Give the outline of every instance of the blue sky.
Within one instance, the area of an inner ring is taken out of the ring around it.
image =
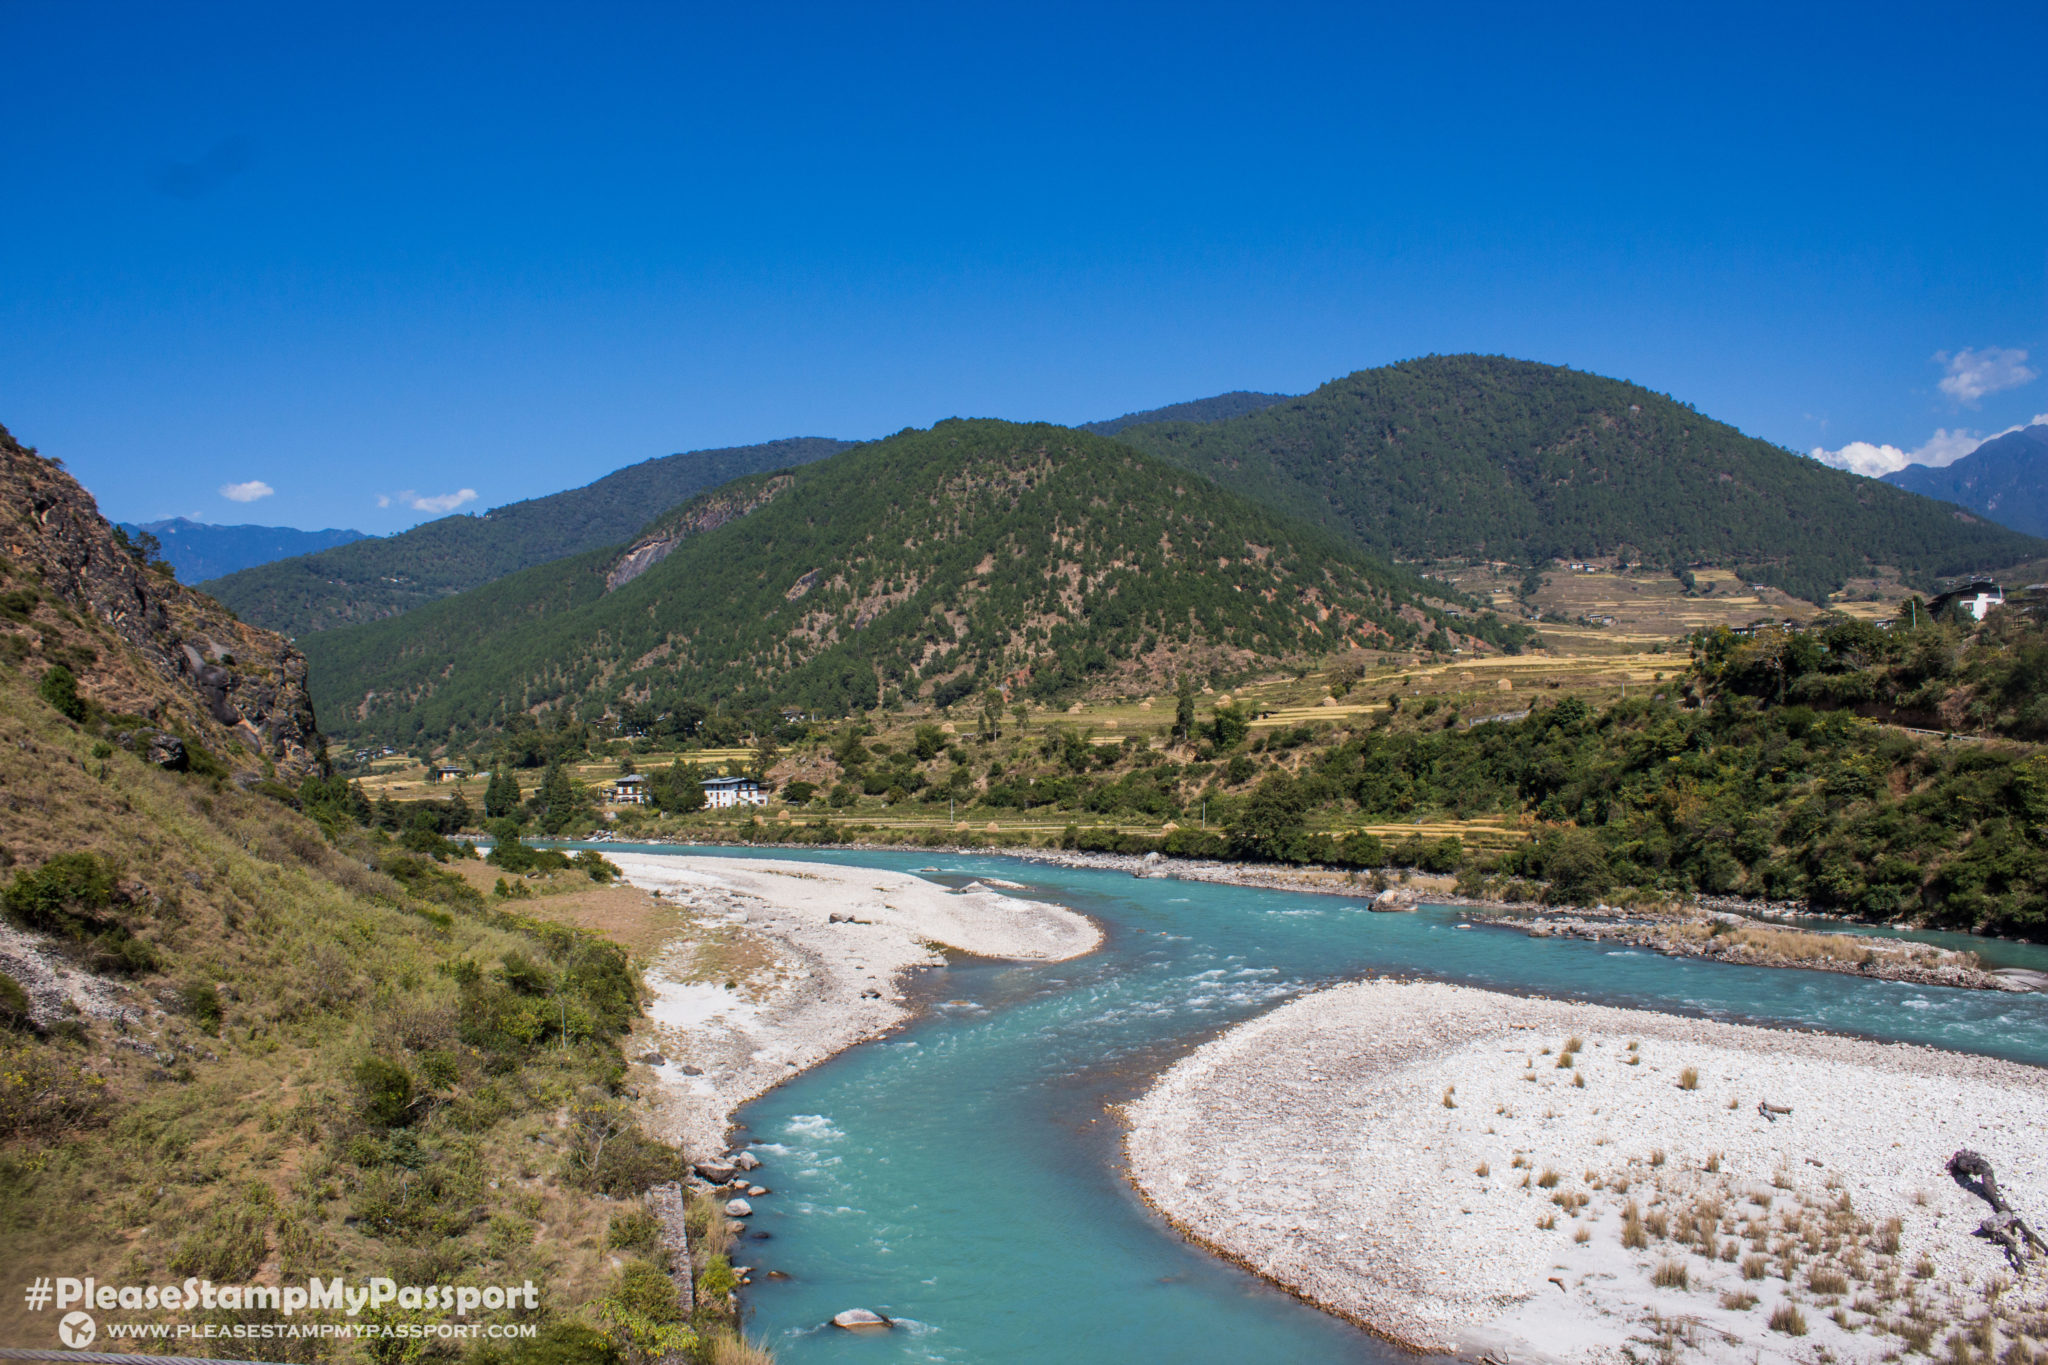
[[[1239,387],[1298,392],[1351,370],[1430,352],[1504,352],[1630,378],[1792,448],[1941,456],[2048,408],[2048,11],[2039,6],[1461,7],[1129,6],[181,6],[0,0],[11,114],[0,126],[0,421],[77,472],[111,515],[396,529],[454,505],[477,509],[562,488],[660,453],[806,434],[871,437],[956,414],[1082,421]]]

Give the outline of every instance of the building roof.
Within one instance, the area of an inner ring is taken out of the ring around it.
[[[707,789],[735,789],[758,785],[755,779],[748,777],[732,777],[727,776],[701,779],[701,785]]]

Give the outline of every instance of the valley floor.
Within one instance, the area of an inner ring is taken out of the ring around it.
[[[901,872],[816,863],[611,853],[629,881],[681,910],[681,923],[645,973],[654,998],[634,1046],[653,1131],[700,1160],[724,1152],[734,1109],[840,1050],[896,1027],[910,1017],[901,990],[908,969],[943,963],[941,948],[977,956],[1053,962],[1088,954],[1102,939],[1091,921],[1063,907],[1011,897],[977,884],[957,891]]]
[[[1990,1158],[2006,1195],[2020,1214],[2048,1223],[2048,1160],[2033,1137],[2048,1120],[2048,1076],[2033,1068],[1971,1056],[1435,985],[1368,982],[1318,992],[1232,1030],[1177,1063],[1128,1111],[1130,1175],[1143,1195],[1185,1233],[1324,1307],[1415,1348],[1526,1361],[1617,1362],[1654,1356],[1712,1361],[1877,1361],[1958,1336],[1978,1350],[2048,1333],[2040,1262],[2015,1276],[1995,1246],[1971,1234],[1990,1207],[1946,1173],[1951,1154],[1970,1147]]]

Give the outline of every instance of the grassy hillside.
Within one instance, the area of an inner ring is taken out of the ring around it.
[[[611,593],[604,586],[617,556],[597,553],[537,569],[399,619],[308,639],[319,706],[336,732],[413,740],[471,736],[540,706],[592,715],[718,703],[751,708],[783,703],[839,715],[901,696],[953,701],[982,688],[1005,686],[1021,697],[1058,698],[1123,681],[1378,644],[1451,642],[1420,581],[1346,548],[1333,538],[1105,439],[1054,426],[956,420],[851,450],[735,500],[754,510],[683,540],[661,562]],[[1459,627],[1513,640],[1495,620],[1463,617]]]
[[[450,516],[389,537],[375,538],[234,573],[208,583],[207,590],[249,622],[296,637],[348,624],[390,617],[540,563],[623,542],[660,511],[739,476],[818,460],[846,448],[847,443],[824,438],[797,438],[758,445],[672,455],[625,468],[581,488],[500,507],[479,516]]]
[[[1432,357],[1359,372],[1250,415],[1207,424],[1173,423],[1127,427],[1117,438],[1292,514],[1318,521],[1370,552],[1408,560],[1489,558],[1524,564],[1612,555],[1659,565],[1716,564],[1814,601],[1875,565],[1892,565],[1920,583],[2039,557],[2048,546],[1962,512],[1844,473],[1758,440],[1639,386],[1558,367],[1495,357]]]
[[[318,736],[286,731],[305,707],[292,682],[304,665],[278,638],[226,619],[218,607],[132,557],[72,479],[0,435],[0,477],[23,516],[0,524],[0,944],[0,1277],[23,1286],[46,1276],[94,1274],[103,1283],[235,1285],[388,1275],[408,1284],[536,1283],[540,1306],[492,1315],[541,1332],[524,1345],[435,1343],[435,1357],[512,1365],[571,1360],[620,1365],[677,1345],[706,1360],[732,1325],[716,1304],[687,1324],[640,1193],[680,1173],[680,1157],[634,1125],[622,1039],[639,1015],[641,983],[623,948],[555,921],[549,906],[607,895],[612,918],[645,904],[644,893],[596,884],[612,871],[593,859],[519,885],[520,910],[430,825],[375,829],[363,794],[317,771]],[[172,1309],[139,1303],[99,1321],[165,1322],[290,1326],[345,1321],[340,1311]],[[421,1358],[416,1340],[266,1339],[262,1354],[295,1361],[383,1362]],[[59,1315],[15,1294],[0,1302],[0,1344],[52,1347]],[[401,1329],[445,1315],[400,1305],[364,1320]]]

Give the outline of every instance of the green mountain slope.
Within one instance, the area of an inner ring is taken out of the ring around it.
[[[867,708],[891,693],[948,700],[994,684],[1044,699],[1143,678],[1151,686],[1185,668],[1219,668],[1374,643],[1414,642],[1447,624],[1419,580],[1349,549],[1332,537],[1108,440],[1061,427],[949,420],[782,474],[756,476],[705,495],[664,520],[683,534],[657,563],[610,591],[624,552],[597,552],[524,572],[396,619],[308,638],[320,714],[336,733],[419,741],[478,734],[515,711],[567,705],[586,717],[693,703],[754,707],[786,703],[836,715]],[[1456,626],[1514,638],[1490,618],[1460,617]]]
[[[797,438],[756,445],[670,455],[621,469],[586,486],[497,508],[480,516],[450,516],[389,537],[364,540],[314,554],[259,566],[209,582],[207,590],[246,620],[289,635],[303,636],[343,625],[394,616],[536,564],[623,542],[656,514],[704,490],[750,473],[806,463],[846,450],[848,443],[826,438]]]
[[[1363,549],[1401,559],[1490,558],[1524,563],[1619,554],[1641,563],[1716,563],[1815,600],[1875,563],[1895,566],[1919,582],[2008,564],[2048,553],[2048,544],[1870,480],[1831,470],[1633,384],[1533,362],[1470,355],[1428,358],[1358,372],[1251,415],[1208,424],[1169,423],[1128,427],[1117,438],[1278,508],[1323,523]]]

